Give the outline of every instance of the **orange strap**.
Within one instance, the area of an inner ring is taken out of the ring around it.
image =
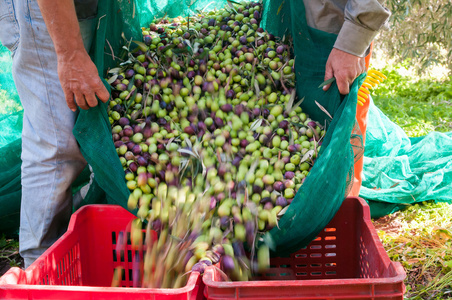
[[[370,101],[366,101],[363,106],[357,105],[356,119],[358,123],[360,130],[362,134],[363,142],[363,148],[365,144],[365,140],[367,125],[367,117],[369,106]],[[352,188],[350,192],[349,196],[354,196],[358,197],[362,182],[363,160],[362,156],[356,163],[355,161],[354,170],[354,180]],[[373,41],[370,46],[370,50],[369,54],[365,57],[365,61],[366,69],[367,71],[369,69],[370,61],[372,53],[373,45]]]

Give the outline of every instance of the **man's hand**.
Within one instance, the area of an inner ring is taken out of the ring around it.
[[[63,89],[68,107],[74,112],[78,106],[83,109],[96,106],[97,102],[96,95],[101,101],[106,102],[109,98],[109,94],[98,75],[97,69],[84,48],[73,0],[37,0],[49,33],[55,46],[58,62],[58,73],[61,85]]]
[[[331,78],[335,77],[340,94],[344,95],[348,94],[350,90],[350,86],[357,77],[365,71],[365,59],[334,48],[329,55],[326,65],[324,81],[325,81]],[[331,83],[323,87],[324,91],[328,90],[331,85]]]
[[[97,69],[84,49],[79,50],[81,51],[72,52],[68,56],[62,55],[58,55],[58,73],[61,85],[63,89],[68,107],[74,112],[78,106],[83,109],[88,109],[97,106],[98,102],[95,96],[105,103],[109,98],[109,94],[98,75]]]

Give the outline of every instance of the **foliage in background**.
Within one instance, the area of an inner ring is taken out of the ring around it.
[[[413,77],[401,75],[401,70],[404,70],[405,65],[400,64],[395,66],[390,66],[381,70],[388,78],[375,89],[371,93],[376,106],[382,110],[390,119],[404,129],[408,136],[412,137],[425,135],[432,131],[448,132],[452,131],[452,76],[445,80],[435,79],[421,79]]]
[[[406,209],[373,221],[385,249],[392,260],[402,263],[407,273],[405,284],[407,288],[406,298],[411,300],[432,299],[438,300],[452,298],[452,205],[445,203],[436,203],[432,202],[417,204]],[[374,102],[389,118],[403,128],[408,136],[423,136],[433,131],[452,132],[452,78],[445,80],[402,75],[406,70],[407,64],[401,64],[379,70],[389,77],[372,92]]]
[[[439,64],[443,64],[448,66],[449,71],[452,75],[452,1],[448,0],[427,1],[415,0],[387,0],[385,5],[392,13],[390,20],[390,29],[382,31],[375,41],[376,48],[380,49],[390,57],[395,58],[398,63],[410,58],[416,69],[420,73],[424,72],[428,66]]]
[[[23,109],[20,104],[13,100],[9,97],[6,90],[2,89],[1,84],[0,85],[0,115],[5,114],[7,114],[19,111]]]
[[[5,272],[10,267],[21,267],[23,264],[23,260],[20,256],[18,251],[19,247],[19,243],[18,240],[12,239],[6,239],[4,235],[0,235],[0,271],[1,273],[5,268]]]

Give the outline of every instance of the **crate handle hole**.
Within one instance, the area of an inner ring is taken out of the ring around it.
[[[311,264],[310,267],[316,267],[314,268],[322,267],[322,264],[318,263],[313,263],[315,264]]]

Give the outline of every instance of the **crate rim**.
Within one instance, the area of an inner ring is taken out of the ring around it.
[[[149,293],[163,295],[175,295],[192,291],[195,288],[198,278],[202,275],[198,272],[191,272],[185,286],[176,289],[166,288],[151,288],[115,287],[83,286],[55,285],[39,285],[19,284],[15,283],[21,278],[30,278],[27,275],[32,273],[33,268],[39,264],[44,263],[44,257],[53,252],[54,248],[58,247],[58,243],[55,242],[34,262],[26,269],[24,270],[18,267],[11,267],[4,275],[0,277],[0,290],[30,290],[30,286],[34,290],[62,291],[91,292],[112,292],[116,293],[120,292],[135,293]],[[129,214],[134,217],[137,217],[126,209],[119,205],[91,204],[82,207],[72,214],[67,230],[58,240],[64,239],[74,233],[77,216],[81,217],[90,211],[97,211],[102,210],[108,207],[108,210],[113,210],[118,211],[123,214]]]
[[[406,277],[402,264],[398,262],[391,262],[392,268],[393,266],[397,275],[389,278],[355,278],[333,279],[317,279],[295,280],[273,280],[251,281],[253,285],[252,288],[265,287],[276,285],[279,287],[314,286],[341,286],[345,284],[362,285],[379,285],[391,283],[397,283],[403,281]],[[204,283],[207,288],[213,285],[217,288],[243,288],[243,281],[217,281],[213,280],[214,266],[208,266],[202,277]],[[370,284],[369,280],[373,280]],[[246,286],[249,288],[252,286]]]

